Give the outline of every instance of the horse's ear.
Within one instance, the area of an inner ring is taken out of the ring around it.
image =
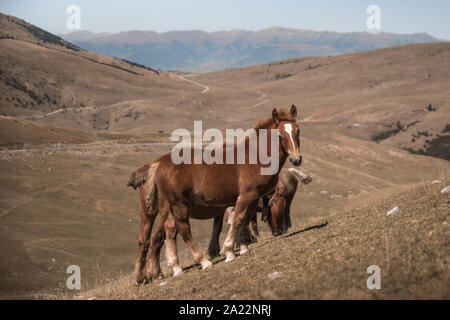
[[[297,109],[295,105],[292,105],[290,112],[290,115],[295,118],[297,117]]]
[[[279,125],[278,124],[281,119],[281,118],[277,110],[276,109],[275,107],[272,112],[272,116],[273,120],[275,123],[275,125]]]

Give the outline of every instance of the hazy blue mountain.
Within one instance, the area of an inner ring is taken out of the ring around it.
[[[87,31],[78,31],[63,35],[64,39],[73,43],[81,48],[132,61],[152,67],[167,70],[194,71],[198,72],[213,71],[228,68],[245,66],[255,64],[260,64],[282,59],[315,55],[332,55],[362,51],[404,44],[432,42],[438,42],[439,40],[425,33],[411,34],[402,34],[355,32],[351,33],[321,32],[275,27],[257,31],[236,30],[210,33],[198,30],[188,31],[174,31],[162,33],[151,31],[129,31],[116,34],[104,33],[94,33]]]

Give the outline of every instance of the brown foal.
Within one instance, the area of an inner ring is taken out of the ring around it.
[[[299,183],[304,184],[308,184],[313,180],[310,176],[294,168],[290,168],[288,169],[282,169],[279,176],[276,193],[272,197],[270,205],[268,206],[269,210],[262,215],[262,220],[268,223],[271,229],[273,236],[278,236],[286,233],[291,226],[290,211],[291,204],[297,190]]]
[[[204,268],[210,267],[211,263],[198,247],[192,237],[189,218],[200,219],[211,219],[223,214],[225,208],[235,205],[235,213],[225,241],[222,250],[226,257],[226,263],[235,259],[234,248],[236,235],[240,228],[247,225],[256,212],[258,200],[272,192],[278,181],[278,175],[287,158],[298,167],[301,163],[299,129],[296,123],[297,109],[293,105],[289,113],[273,110],[271,118],[258,122],[254,128],[259,139],[261,129],[267,129],[267,144],[262,143],[257,138],[257,150],[265,148],[266,155],[271,155],[272,134],[278,134],[278,169],[270,175],[262,174],[261,168],[269,168],[270,164],[263,163],[259,157],[255,164],[251,164],[249,150],[249,137],[245,138],[245,163],[224,164],[214,163],[207,165],[204,161],[200,164],[174,164],[170,154],[166,154],[132,174],[129,181],[129,185],[139,189],[140,194],[141,230],[139,237],[139,248],[135,271],[136,282],[149,281],[159,277],[161,272],[159,258],[160,252],[165,236],[168,265],[173,267],[174,274],[180,273],[181,269],[178,262],[176,243],[176,236],[179,232],[195,259]],[[158,211],[160,212],[161,220],[150,241],[151,230]],[[232,152],[234,159],[238,159],[237,146],[234,146],[231,150],[224,145],[223,150],[224,161],[226,152]],[[190,149],[193,158],[195,149]],[[149,246],[150,251],[145,260]],[[143,273],[144,264],[146,267]]]

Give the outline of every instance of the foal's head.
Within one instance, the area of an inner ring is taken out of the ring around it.
[[[288,215],[287,205],[287,201],[285,193],[286,189],[286,186],[283,186],[276,190],[268,205],[269,209],[268,215],[262,219],[268,222],[272,232],[273,236],[278,236],[283,234],[287,232],[290,223]]]
[[[272,115],[273,120],[279,132],[280,145],[281,145],[285,152],[289,155],[291,163],[296,166],[300,166],[302,162],[302,157],[300,153],[300,131],[298,126],[296,123],[297,112],[297,108],[293,104],[288,116],[284,116],[284,112],[280,114],[276,109],[273,110]]]

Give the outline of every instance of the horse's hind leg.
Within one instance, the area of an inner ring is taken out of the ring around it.
[[[146,272],[145,279],[150,282],[153,279],[157,279],[161,276],[160,261],[160,253],[162,246],[164,242],[165,234],[165,227],[164,227],[167,216],[167,210],[161,210],[160,213],[161,213],[160,217],[161,219],[159,224],[154,234],[151,239],[150,250],[149,254],[147,257],[146,268]]]
[[[216,257],[220,255],[220,247],[219,240],[220,234],[222,230],[223,224],[224,214],[221,215],[216,217],[215,216],[214,221],[213,228],[209,245],[208,249],[208,253],[211,259]]]
[[[157,214],[149,214],[147,209],[145,203],[141,203],[141,210],[140,208],[141,216],[141,220],[140,233],[138,239],[139,248],[138,250],[138,254],[135,266],[135,278],[137,284],[142,283],[144,279],[143,272],[143,268],[145,264],[147,254],[150,242],[150,237],[151,231]]]
[[[166,257],[168,266],[173,268],[173,276],[177,276],[183,273],[182,269],[179,264],[177,250],[176,240],[177,230],[175,224],[175,219],[172,214],[168,214],[165,224],[166,238]]]
[[[182,237],[184,241],[190,250],[194,258],[194,260],[200,263],[203,270],[213,264],[209,261],[198,247],[192,237],[189,221],[189,217],[188,208],[187,204],[180,202],[176,202],[172,207],[172,212],[175,218],[176,222],[176,227],[178,231]]]

